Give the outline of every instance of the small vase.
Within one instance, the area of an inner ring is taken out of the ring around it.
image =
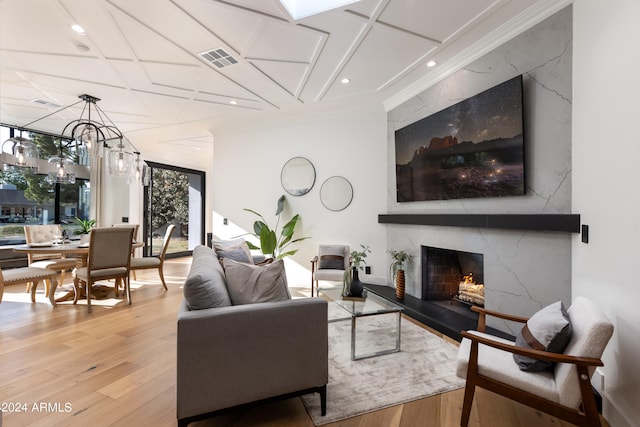
[[[396,275],[396,297],[399,299],[403,299],[405,294],[405,274],[404,270],[399,269],[401,270],[397,270]]]
[[[349,295],[353,297],[362,297],[363,287],[362,283],[359,278],[359,273],[357,268],[352,268],[352,278],[349,289]]]

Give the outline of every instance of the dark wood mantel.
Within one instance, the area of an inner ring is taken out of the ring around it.
[[[553,231],[580,233],[580,214],[575,214],[379,214],[378,223],[387,224],[424,225],[441,226],[464,227],[520,230]]]

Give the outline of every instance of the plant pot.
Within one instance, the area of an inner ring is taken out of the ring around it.
[[[361,297],[363,292],[363,287],[362,283],[359,278],[359,272],[357,268],[352,268],[352,279],[349,288],[349,295],[353,297]]]
[[[399,299],[403,299],[405,294],[405,274],[404,270],[399,269],[401,270],[397,270],[396,275],[396,297]]]
[[[89,243],[90,241],[90,233],[86,233],[88,234],[81,234],[80,237],[80,243],[82,244]]]

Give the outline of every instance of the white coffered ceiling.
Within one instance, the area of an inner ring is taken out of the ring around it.
[[[515,19],[528,15],[542,16],[565,0],[364,0],[295,21],[277,0],[0,0],[0,122],[20,127],[57,109],[32,100],[38,100],[64,106],[76,103],[79,95],[87,93],[101,99],[98,104],[133,142],[178,146],[211,145],[211,133],[223,126],[271,114],[287,114],[310,108],[332,108],[360,102],[383,102],[431,74],[443,73],[441,68]],[[34,129],[59,133],[66,122],[79,117],[79,110],[69,109],[33,124]],[[220,69],[199,54],[221,48],[238,62]],[[86,29],[86,35],[77,35],[69,27],[76,22]],[[426,68],[427,60],[438,60],[438,67]],[[350,84],[340,83],[343,78],[350,78]]]

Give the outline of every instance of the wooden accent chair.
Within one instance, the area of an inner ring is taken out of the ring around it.
[[[28,263],[30,267],[46,268],[60,273],[60,286],[64,283],[66,270],[73,270],[76,266],[76,258],[65,258],[62,253],[54,253],[52,254],[28,254]],[[40,243],[51,243],[56,236],[62,235],[62,227],[58,224],[52,224],[50,225],[28,225],[24,226],[25,239],[27,244]],[[30,287],[28,283],[27,290],[28,292]],[[45,286],[49,287],[47,281]]]
[[[76,269],[74,284],[75,291],[74,304],[79,300],[79,287],[81,283],[84,285],[87,299],[88,311],[92,312],[91,301],[91,289],[93,284],[100,280],[115,279],[115,288],[117,289],[120,282],[124,282],[124,288],[129,306],[131,302],[130,279],[130,269],[131,253],[134,229],[130,227],[112,227],[108,228],[95,228],[91,232],[87,266]]]
[[[0,303],[1,303],[5,285],[22,284],[29,284],[32,302],[35,302],[35,296],[37,287],[40,281],[44,281],[50,285],[45,287],[45,293],[48,297],[52,305],[56,306],[54,295],[57,284],[56,278],[57,274],[54,270],[36,267],[21,267],[2,271],[0,268]]]
[[[314,286],[317,296],[319,291],[319,280],[337,281],[342,283],[345,271],[349,269],[350,259],[350,249],[349,245],[344,245],[337,244],[333,245],[319,245],[318,254],[311,261],[312,266],[311,270],[312,274],[311,285],[311,296],[314,297]]]
[[[461,426],[467,427],[476,385],[580,426],[601,426],[600,420],[590,380],[595,367],[604,365],[600,358],[613,332],[613,325],[600,309],[592,301],[578,296],[568,310],[572,328],[572,336],[563,354],[554,353],[515,346],[514,342],[485,334],[486,315],[523,323],[529,319],[474,307],[480,316],[477,331],[462,331],[463,339],[459,349],[457,375],[467,379],[461,421]],[[557,363],[553,369],[537,372],[522,372],[512,357],[516,354]]]
[[[173,232],[176,226],[172,224],[167,227],[164,237],[162,246],[159,255],[156,257],[152,257],[132,258],[130,266],[131,270],[135,273],[136,270],[149,269],[158,269],[159,274],[162,284],[165,289],[168,289],[165,282],[163,270],[164,261],[170,240]]]

